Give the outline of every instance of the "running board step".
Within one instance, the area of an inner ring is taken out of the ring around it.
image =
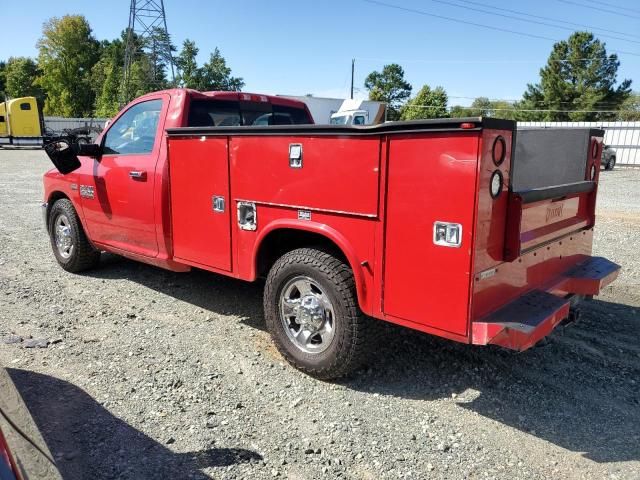
[[[479,345],[493,344],[518,351],[523,351],[531,347],[541,339],[547,335],[569,314],[570,304],[568,299],[558,297],[547,292],[539,290],[534,290],[522,296],[482,319],[472,323],[472,343]]]
[[[568,292],[581,295],[595,295],[599,294],[601,290],[616,279],[620,271],[621,267],[605,258],[601,257],[591,257],[583,263],[577,265],[565,273],[566,281],[562,289]]]

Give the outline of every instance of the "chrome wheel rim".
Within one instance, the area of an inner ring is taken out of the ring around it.
[[[74,246],[71,226],[68,217],[62,213],[56,219],[54,226],[54,234],[55,244],[59,254],[62,258],[67,259],[73,254]]]
[[[317,282],[306,276],[296,276],[288,281],[281,290],[279,299],[280,315],[283,327],[289,339],[297,348],[306,353],[315,354],[324,352],[331,344],[335,334],[335,313],[332,302]]]

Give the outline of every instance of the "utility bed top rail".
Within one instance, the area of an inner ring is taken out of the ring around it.
[[[375,135],[395,133],[409,133],[425,131],[439,132],[446,131],[476,131],[484,129],[515,130],[516,125],[514,121],[482,117],[468,117],[470,118],[436,119],[396,122],[388,122],[383,124],[358,126],[332,125],[294,125],[260,126],[230,126],[208,127],[190,127],[170,128],[166,130],[169,136],[201,135],[205,136],[210,135],[308,135]]]

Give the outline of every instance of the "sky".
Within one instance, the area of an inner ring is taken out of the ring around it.
[[[484,96],[494,99],[519,99],[529,83],[538,82],[540,68],[544,65],[555,40],[567,39],[573,29],[585,29],[551,21],[547,19],[589,26],[606,45],[609,53],[618,53],[621,64],[618,79],[632,78],[634,90],[640,91],[640,3],[636,0],[418,0],[239,0],[228,1],[165,0],[168,30],[178,47],[187,38],[195,41],[200,50],[198,61],[204,63],[215,46],[219,48],[235,76],[244,77],[246,91],[269,94],[306,95],[344,98],[349,96],[352,57],[356,59],[355,74],[356,97],[365,98],[364,80],[368,73],[390,63],[400,63],[416,94],[421,85],[443,86],[449,95],[451,104],[469,105],[474,97]],[[3,40],[0,44],[0,59],[16,56],[37,56],[36,43],[41,34],[43,22],[54,15],[81,14],[86,16],[98,40],[117,38],[128,23],[130,0],[89,1],[85,0],[25,0],[18,2],[3,0],[1,12]],[[526,18],[535,22],[554,23],[562,28],[522,21],[477,11],[483,10],[501,15],[514,15],[505,9],[538,16]]]

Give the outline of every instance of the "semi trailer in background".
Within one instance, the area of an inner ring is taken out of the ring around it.
[[[35,97],[22,97],[8,100],[0,103],[0,146],[39,147],[47,143],[64,137],[74,142],[89,143],[101,132],[105,124],[106,119],[65,118],[59,117],[44,117]]]

